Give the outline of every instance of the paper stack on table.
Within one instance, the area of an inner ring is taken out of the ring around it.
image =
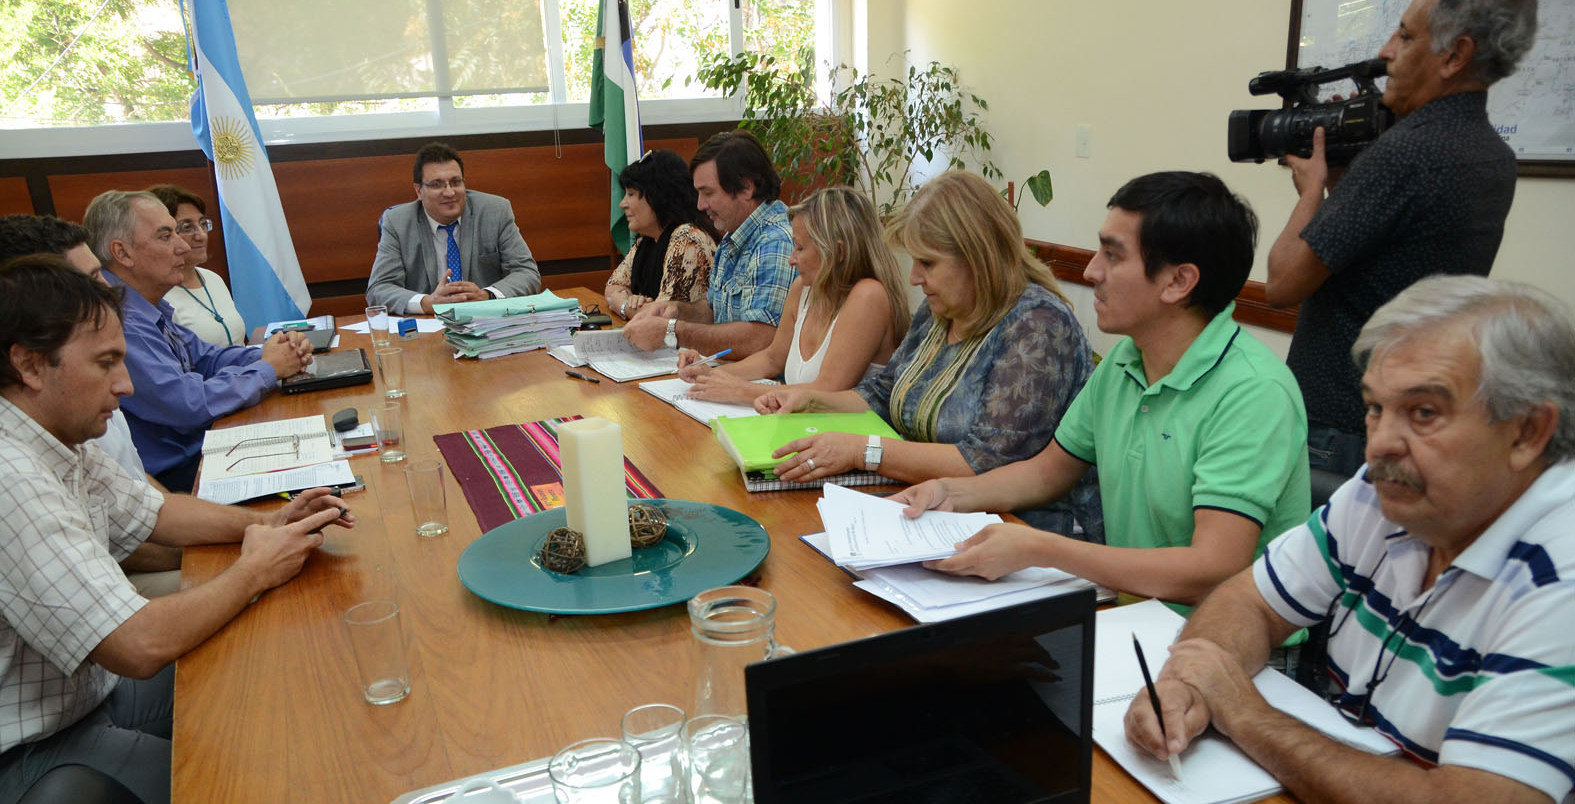
[[[675,373],[678,369],[678,350],[665,348],[651,352],[646,352],[630,344],[620,330],[576,331],[573,336],[574,354],[599,373],[616,382],[622,382]]]
[[[904,505],[896,501],[855,491],[833,484],[826,484],[817,506],[830,541],[830,556],[839,566],[859,570],[925,561],[950,556],[955,552],[954,545],[972,536],[985,526],[1004,521],[996,514],[929,511],[912,520],[903,514]]]
[[[1226,738],[1211,729],[1199,735],[1180,756],[1182,779],[1178,781],[1166,763],[1137,750],[1126,738],[1124,718],[1131,701],[1144,686],[1131,643],[1136,636],[1151,664],[1165,655],[1186,621],[1157,599],[1098,612],[1095,633],[1095,683],[1092,725],[1094,740],[1119,764],[1166,804],[1208,804],[1255,801],[1273,795],[1283,789],[1279,782]],[[1375,730],[1352,725],[1332,706],[1274,669],[1263,669],[1252,680],[1268,703],[1334,739],[1371,753],[1394,754],[1399,748]]]
[[[569,343],[573,330],[580,322],[578,302],[572,298],[559,298],[549,290],[531,296],[435,305],[434,310],[445,331],[444,340],[456,349],[456,357],[490,358]]]
[[[953,555],[955,543],[966,539],[985,526],[1003,521],[997,515],[930,511],[913,520],[904,517],[901,503],[828,484],[818,505],[827,533],[805,536],[802,540],[856,576],[855,586],[902,608],[919,622],[935,622],[1052,596],[1093,585],[1060,569],[1028,568],[991,582],[975,577],[952,576],[926,569],[918,562]]]

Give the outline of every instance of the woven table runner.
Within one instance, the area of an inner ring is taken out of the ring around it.
[[[460,485],[483,533],[522,516],[562,506],[564,499],[557,428],[561,423],[581,418],[572,416],[518,425],[506,425],[433,436],[449,468]],[[630,498],[655,498],[663,496],[650,480],[625,458],[624,466],[626,487]]]

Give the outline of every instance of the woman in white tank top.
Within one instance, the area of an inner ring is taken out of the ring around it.
[[[794,247],[789,261],[800,273],[790,287],[783,314],[770,347],[740,361],[714,368],[699,362],[700,354],[690,349],[680,352],[680,377],[695,384],[689,394],[698,399],[747,404],[770,387],[752,381],[782,377],[784,383],[829,391],[851,389],[872,365],[883,366],[905,334],[910,318],[905,289],[892,253],[886,245],[872,202],[850,188],[827,188],[791,209]]]

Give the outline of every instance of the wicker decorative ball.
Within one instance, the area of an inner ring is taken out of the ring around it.
[[[653,505],[642,503],[629,505],[630,540],[633,547],[648,547],[659,543],[665,536],[668,525],[667,519],[663,511]]]
[[[576,572],[584,566],[586,561],[586,549],[582,533],[561,526],[551,531],[541,549],[539,557],[542,566],[547,569],[564,574]]]

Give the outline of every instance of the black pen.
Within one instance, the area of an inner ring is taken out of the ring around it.
[[[568,376],[589,382],[599,384],[600,380],[597,378],[585,375],[581,373],[571,370],[566,370],[565,373]]]
[[[1168,751],[1168,735],[1165,728],[1161,706],[1147,665],[1142,647],[1134,633],[1132,637],[1134,647],[1152,707],[1160,726],[1162,736],[1166,741]],[[1169,756],[1169,763],[1172,771],[1177,780],[1181,781],[1181,770],[1178,756],[1172,752]]]

